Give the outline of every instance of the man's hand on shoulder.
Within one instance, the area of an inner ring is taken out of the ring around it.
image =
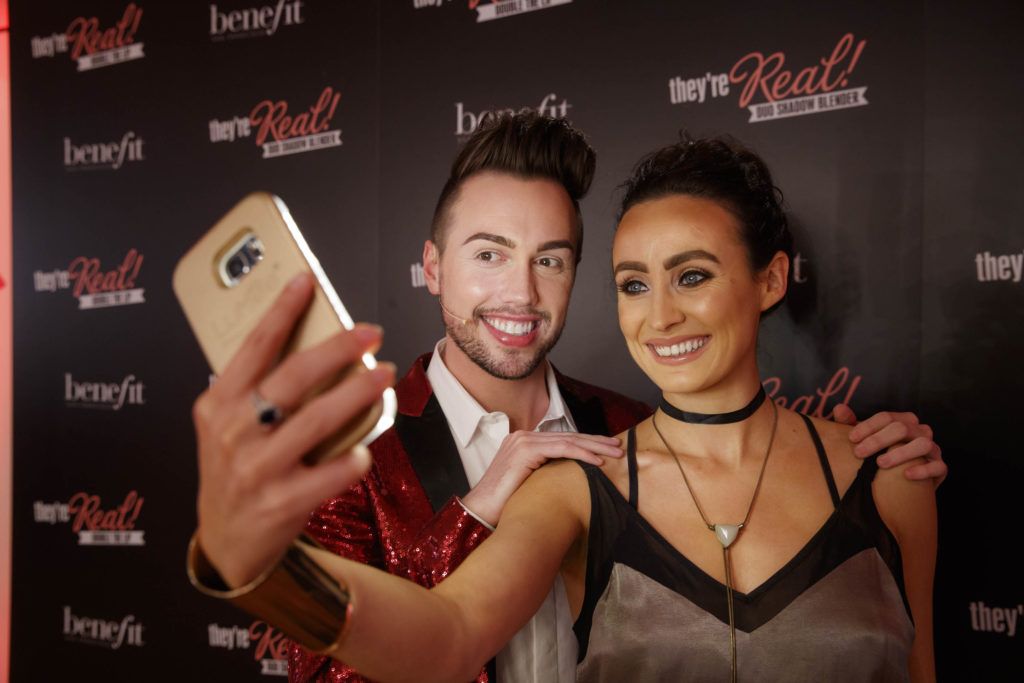
[[[920,422],[916,414],[908,412],[880,412],[862,422],[858,422],[855,414],[847,405],[839,404],[833,410],[833,418],[836,422],[856,426],[850,431],[849,438],[854,445],[854,454],[863,459],[884,450],[890,449],[878,458],[878,465],[883,468],[892,468],[917,458],[924,458],[923,462],[904,469],[904,477],[913,480],[933,479],[937,487],[947,476],[948,468],[942,457],[942,450],[934,441],[931,427]]]
[[[516,431],[505,438],[494,459],[479,482],[462,500],[465,507],[492,526],[496,526],[506,503],[529,475],[550,459],[569,458],[601,466],[605,457],[622,457],[623,452],[618,438],[565,432],[546,432]]]

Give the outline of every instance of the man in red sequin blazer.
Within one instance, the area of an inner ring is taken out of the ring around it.
[[[622,455],[616,440],[584,436],[617,434],[651,413],[646,405],[557,374],[545,358],[562,329],[583,238],[578,201],[589,187],[594,171],[594,153],[580,133],[563,121],[522,114],[481,128],[460,153],[440,197],[423,259],[429,290],[440,299],[447,334],[431,354],[421,356],[397,386],[398,412],[395,425],[372,444],[373,467],[361,483],[320,507],[311,517],[306,531],[333,552],[383,568],[429,587],[444,578],[490,533],[506,500],[532,471],[550,457],[573,457],[598,463],[602,457]],[[565,595],[555,590],[535,618],[480,675],[479,681],[572,680],[576,654]],[[292,647],[290,662],[291,680],[360,680],[344,664]]]

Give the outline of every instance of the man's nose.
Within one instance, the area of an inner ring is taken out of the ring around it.
[[[537,291],[536,274],[531,260],[519,263],[514,263],[507,271],[505,280],[502,284],[503,286],[502,299],[506,302],[521,305],[532,305],[537,303]]]

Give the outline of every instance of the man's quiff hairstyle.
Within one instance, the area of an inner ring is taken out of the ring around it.
[[[542,116],[533,112],[527,112],[486,117],[460,151],[453,163],[449,177],[440,194],[431,224],[431,239],[440,251],[444,250],[451,208],[457,199],[460,187],[468,178],[485,171],[505,173],[521,179],[550,179],[564,188],[572,202],[576,217],[576,262],[581,258],[583,231],[579,202],[587,193],[593,180],[596,163],[596,154],[580,131],[570,125],[565,119]]]

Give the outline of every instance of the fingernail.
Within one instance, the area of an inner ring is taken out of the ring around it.
[[[352,463],[356,466],[358,470],[365,472],[369,467],[372,461],[372,457],[370,451],[363,444],[358,444],[352,448],[349,456]]]
[[[353,328],[352,332],[360,343],[365,347],[373,344],[377,342],[382,338],[383,330],[379,325],[368,323],[359,323]]]
[[[301,273],[294,277],[288,284],[288,288],[291,290],[297,290],[301,289],[305,286],[307,281],[309,277],[307,273]]]
[[[381,362],[373,372],[378,380],[385,386],[391,386],[394,382],[397,370],[397,368],[395,364],[391,362]]]

